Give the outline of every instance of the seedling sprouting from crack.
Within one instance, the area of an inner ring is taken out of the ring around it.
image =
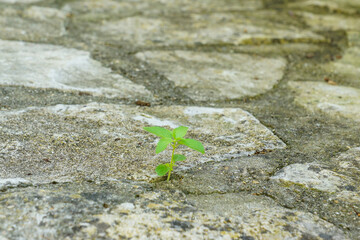
[[[182,138],[187,134],[188,127],[181,126],[176,128],[172,131],[159,127],[155,126],[153,127],[144,127],[144,131],[145,130],[161,138],[158,143],[156,147],[156,154],[160,153],[166,149],[169,144],[172,148],[172,154],[170,163],[162,164],[158,165],[155,170],[159,176],[163,176],[168,173],[167,181],[169,181],[172,172],[176,162],[185,160],[187,158],[183,155],[179,154],[175,154],[175,150],[181,145],[184,145],[203,154],[205,153],[204,147],[203,147],[202,143],[196,140],[192,139],[188,139]]]

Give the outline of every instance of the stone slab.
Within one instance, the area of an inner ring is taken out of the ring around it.
[[[359,123],[360,119],[360,89],[349,87],[333,85],[328,84],[323,82],[307,81],[298,82],[289,82],[289,87],[296,92],[295,102],[300,105],[311,111],[321,111],[330,115],[334,117],[342,117],[350,119]]]
[[[321,8],[326,10],[330,12],[337,12],[349,14],[355,14],[360,12],[360,1],[358,0],[334,0],[330,1],[326,0],[307,0],[303,1],[290,3],[288,5],[289,7],[300,8],[311,10],[313,10],[317,8]]]
[[[322,165],[314,163],[308,163],[304,164],[292,164],[284,168],[271,178],[273,180],[278,181],[284,184],[299,184],[309,189],[313,190],[313,189],[326,192],[332,193],[339,192],[345,188],[343,187],[350,185],[354,185],[355,182],[352,182],[350,178],[327,169]]]
[[[119,2],[120,1],[106,0],[101,1],[93,0],[86,0],[84,1],[77,1],[66,4],[66,8],[70,8],[72,12],[76,13],[77,16],[78,13],[85,14],[77,17],[84,19],[93,19],[99,17],[104,17],[104,14],[115,14],[119,16],[127,16],[132,13],[141,13],[145,15],[165,14],[183,12],[191,12],[193,13],[219,11],[244,11],[255,10],[263,7],[262,1],[258,0],[245,0],[239,5],[237,1],[231,0],[224,0],[220,1],[216,0],[199,0],[195,2],[190,0],[174,0],[168,1],[158,0],[148,1],[144,0],[136,1],[127,0]]]
[[[66,28],[65,28],[67,20],[66,13],[60,10],[53,8],[34,6],[21,10],[20,10],[9,7],[0,10],[0,39],[33,41],[43,41],[49,39],[58,38],[66,35]]]
[[[338,171],[347,176],[351,177],[355,181],[360,182],[360,147],[354,147],[343,153],[338,157],[334,159],[333,160],[334,164],[338,165],[337,166],[337,171]],[[359,202],[360,204],[360,199]]]
[[[163,46],[180,46],[233,44],[232,45],[269,43],[288,42],[298,42],[315,43],[327,41],[324,37],[308,30],[303,30],[290,25],[277,24],[267,19],[246,18],[242,15],[229,13],[214,13],[210,14],[192,14],[184,19],[176,19],[140,16],[135,16],[113,21],[105,21],[99,26],[94,28],[91,32],[84,34],[84,37],[97,41],[112,40],[121,41],[131,45],[140,47]],[[94,31],[99,33],[101,37],[93,35]]]
[[[141,180],[150,180],[156,176],[154,169],[158,164],[167,162],[171,153],[170,149],[156,156],[155,149],[158,138],[144,131],[142,127],[155,125],[172,128],[182,125],[190,127],[188,138],[193,138],[203,142],[206,150],[205,155],[183,148],[179,148],[179,153],[183,152],[189,159],[178,165],[177,170],[192,168],[198,164],[210,161],[221,161],[235,157],[252,155],[257,151],[279,149],[286,148],[285,144],[268,129],[249,113],[239,108],[226,108],[186,107],[178,106],[143,108],[120,105],[91,103],[84,105],[59,105],[42,108],[32,108],[16,111],[0,111],[1,133],[1,141],[0,160],[2,165],[0,178],[23,177],[41,182],[47,182],[55,179],[93,177],[123,178]]]
[[[342,232],[332,225],[310,214],[286,209],[278,207],[269,208],[263,207],[262,209],[250,211],[248,214],[244,213],[240,215],[231,214],[224,216],[220,216],[216,214],[199,211],[195,211],[190,206],[186,208],[177,202],[171,202],[163,202],[142,206],[136,202],[131,210],[120,205],[110,213],[97,216],[100,220],[110,226],[107,230],[108,237],[115,238],[120,234],[127,238],[136,239],[141,239],[146,233],[150,238],[169,239],[243,239],[292,239],[317,238],[346,239]]]
[[[351,47],[360,47],[360,31],[348,31],[347,33],[349,45]]]
[[[80,182],[53,184],[22,189],[9,189],[0,196],[1,203],[0,208],[0,234],[6,238],[13,239],[29,238],[34,239],[65,239],[70,236],[74,239],[118,239],[120,235],[122,238],[141,239],[145,236],[149,239],[256,239],[301,239],[308,238],[347,239],[343,232],[331,224],[309,213],[287,209],[277,206],[268,207],[258,202],[259,208],[248,209],[243,215],[231,214],[220,215],[208,209],[200,209],[188,202],[186,197],[182,192],[175,190],[170,191],[154,189],[150,186],[139,183],[115,181],[104,182],[99,181],[95,182]]]
[[[360,86],[360,78],[359,80],[360,72],[360,47],[350,47],[345,50],[345,51],[341,59],[330,62],[326,64],[324,64],[323,68],[327,71],[336,75],[343,78],[348,82],[352,83],[356,86]]]
[[[315,31],[328,31],[351,30],[358,30],[359,28],[360,22],[360,18],[356,17],[349,17],[349,16],[329,14],[325,15],[315,14],[308,12],[298,12],[297,14],[303,17],[303,18],[307,25],[308,25]]]
[[[283,76],[286,66],[286,60],[283,58],[265,58],[243,54],[224,54],[213,52],[208,53],[188,51],[148,51],[135,54],[137,58],[148,63],[158,71],[164,75],[178,87],[182,89],[189,97],[199,101],[214,100],[238,99],[242,97],[253,96],[264,93],[273,88]]]
[[[92,59],[89,52],[52,45],[28,43],[15,41],[8,41],[0,40],[0,85],[15,85],[36,88],[49,88],[70,91],[82,91],[98,96],[126,98],[151,98],[151,93],[142,86],[134,83],[120,75],[112,73],[111,69],[103,67],[101,63]]]

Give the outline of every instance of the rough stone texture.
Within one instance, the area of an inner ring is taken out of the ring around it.
[[[328,83],[307,81],[305,82],[289,82],[290,88],[296,92],[296,96],[295,101],[302,106],[309,110],[314,111],[320,110],[321,111],[329,114],[336,117],[343,117],[351,119],[357,122],[360,122],[360,89],[342,86],[335,86],[327,84]]]
[[[7,238],[58,239],[64,236],[73,239],[103,238],[110,239],[124,238],[141,239],[145,236],[149,239],[172,239],[176,238],[187,239],[201,239],[205,237],[211,239],[221,239],[242,238],[251,239],[259,237],[267,239],[291,238],[298,239],[306,237],[319,237],[330,236],[334,239],[346,239],[343,233],[332,225],[311,214],[282,208],[275,205],[270,208],[264,206],[260,209],[248,209],[247,213],[240,216],[232,214],[219,215],[203,212],[187,202],[186,196],[181,191],[163,191],[155,190],[147,185],[128,182],[113,181],[90,183],[83,182],[52,184],[39,187],[28,187],[24,189],[11,189],[1,195],[0,234]],[[14,225],[19,230],[14,232]]]
[[[302,12],[298,15],[302,16],[308,26],[309,25],[314,31],[329,30],[327,31],[346,30],[357,30],[359,27],[360,22],[360,18],[349,17],[340,15],[324,15],[314,14],[307,12]]]
[[[265,92],[270,89],[282,78],[284,70],[286,66],[286,60],[281,58],[264,58],[241,54],[229,54],[207,53],[184,51],[158,51],[154,52],[145,52],[137,53],[136,57],[148,63],[153,67],[166,76],[170,81],[174,82],[176,87],[184,88],[184,92],[190,97],[196,100],[212,100],[235,99],[247,96],[254,96]]]
[[[98,216],[100,221],[110,226],[107,231],[110,237],[115,238],[120,235],[127,238],[140,239],[146,234],[151,239],[172,239],[176,238],[189,239],[253,239],[257,238],[272,239],[284,239],[289,238],[300,239],[306,237],[316,238],[330,236],[334,239],[342,239],[346,238],[342,233],[328,223],[310,214],[293,211],[277,207],[275,208],[268,208],[264,207],[238,216],[234,214],[223,216],[198,212],[188,206],[174,202],[164,201],[159,203],[150,203],[146,206],[142,205],[136,202],[129,210],[129,205],[121,205],[111,213]],[[89,232],[93,231],[90,227]],[[131,229],[137,229],[133,232]]]
[[[42,41],[47,39],[57,38],[66,35],[66,30],[65,28],[67,20],[66,13],[57,9],[53,8],[33,6],[23,10],[19,10],[11,7],[0,9],[0,38],[5,39],[13,39],[31,41]]]
[[[67,8],[69,8],[76,13],[85,13],[79,18],[86,19],[93,19],[97,17],[105,17],[106,14],[119,14],[122,16],[127,16],[132,14],[130,13],[140,13],[147,15],[152,15],[164,13],[168,14],[176,12],[200,12],[223,11],[245,11],[258,9],[263,6],[262,1],[258,0],[249,0],[243,1],[239,5],[237,1],[231,0],[227,0],[221,3],[215,0],[201,0],[196,2],[188,0],[174,0],[168,1],[158,0],[148,1],[144,0],[138,1],[133,1],[129,0],[118,2],[120,1],[106,0],[101,1],[93,0],[84,0],[86,1],[74,2],[67,4]]]
[[[360,5],[360,1],[356,0],[334,0],[330,1],[326,0],[307,0],[298,2],[290,3],[289,5],[290,7],[301,8],[309,9],[320,8],[324,9],[330,12],[339,12],[348,14],[352,14],[359,13]]]
[[[93,30],[98,32],[105,37],[112,39],[120,40],[136,46],[157,46],[180,45],[192,45],[201,44],[205,45],[220,44],[249,44],[278,42],[280,40],[284,42],[324,42],[325,38],[310,31],[297,29],[293,26],[277,25],[270,28],[266,27],[269,21],[263,20],[255,20],[246,18],[235,14],[214,13],[205,15],[193,14],[179,24],[174,20],[163,18],[142,17],[140,16],[130,17],[116,21],[108,21]],[[96,40],[97,36],[86,34],[87,38]]]
[[[102,67],[100,63],[90,58],[90,53],[74,49],[66,48],[60,46],[9,41],[0,40],[0,84],[24,86],[42,88],[53,88],[63,90],[81,91],[88,92],[95,95],[104,95],[108,97],[135,98],[149,98],[152,94],[142,86],[134,83],[118,74],[113,74],[110,68]]]
[[[334,162],[337,166],[337,170],[343,174],[344,174],[351,177],[354,181],[359,182],[360,180],[360,147],[356,147],[358,148],[352,148],[349,150],[343,153],[337,158],[334,159]]]
[[[321,165],[314,163],[309,163],[305,164],[293,164],[288,166],[284,168],[274,176],[270,178],[284,184],[298,184],[302,185],[307,188],[331,193],[338,192],[344,187],[350,185],[356,185],[356,183],[351,181],[352,180],[343,175],[338,174],[332,171],[325,168]]]
[[[360,47],[360,32],[358,31],[349,31],[347,32],[349,44],[350,48],[351,47],[355,46]]]
[[[141,108],[118,105],[92,103],[84,105],[60,105],[44,108],[31,108],[18,111],[4,111],[0,113],[1,129],[3,140],[1,151],[2,159],[1,177],[13,177],[31,175],[27,177],[39,181],[50,181],[56,179],[72,178],[81,175],[116,177],[132,179],[148,179],[155,176],[154,168],[158,162],[167,162],[172,150],[168,150],[161,154],[155,155],[154,149],[157,139],[143,131],[142,127],[149,125],[156,125],[174,128],[180,125],[184,125],[190,127],[190,136],[204,143],[207,153],[203,155],[190,151],[185,151],[189,160],[179,165],[187,168],[203,162],[216,161],[253,154],[257,151],[279,149],[284,148],[286,145],[249,113],[237,108],[228,108],[184,107],[179,106],[150,108],[142,110]],[[38,172],[39,166],[43,170]],[[22,138],[23,134],[29,137]]]
[[[102,212],[108,212],[117,205],[125,202],[134,201],[135,196],[147,190],[145,185],[145,189],[139,185],[116,181],[109,183],[99,182],[95,183],[83,182],[64,183],[58,184],[40,185],[32,187],[9,189],[0,195],[0,235],[6,239],[86,239],[90,236],[83,236],[83,238],[76,237],[76,233],[89,226],[97,227],[97,235],[99,238],[104,237],[107,226],[98,222],[96,215]]]
[[[128,237],[134,239],[297,239],[349,239],[360,240],[359,141],[359,60],[360,37],[359,26],[360,0],[197,0],[101,0],[42,1],[32,0],[0,0],[0,239],[122,239]],[[176,166],[169,182],[155,175],[154,168],[160,163],[169,162],[170,151],[156,155],[154,151],[158,138],[144,131],[143,126],[158,125],[171,128],[181,125],[190,126],[188,137],[204,142],[206,154],[201,155],[189,149],[177,149],[189,158]]]
[[[336,214],[337,221],[341,222],[348,228],[356,232],[352,238],[357,239],[359,230],[360,222],[359,216],[360,202],[359,173],[360,148],[353,148],[330,160],[325,163],[320,164],[315,162],[302,164],[292,164],[282,169],[274,175],[271,179],[272,184],[268,192],[272,196],[281,201],[283,205],[288,206],[300,205],[298,209],[304,210],[305,209],[318,212],[322,219],[328,219],[328,215]],[[309,196],[318,199],[317,203],[312,203]]]
[[[335,74],[349,82],[358,85],[356,86],[360,86],[359,75],[360,77],[360,47],[351,47],[345,50],[345,52],[341,59],[328,63],[324,65],[324,69],[329,72],[333,74]]]

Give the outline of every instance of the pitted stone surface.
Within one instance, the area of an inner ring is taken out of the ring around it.
[[[327,84],[328,83],[307,81],[305,82],[289,82],[290,88],[296,92],[295,102],[299,104],[309,110],[314,111],[321,111],[329,114],[333,116],[337,117],[341,116],[359,122],[360,120],[360,89],[342,86],[335,86]]]
[[[24,10],[17,10],[10,7],[2,9],[0,9],[0,38],[12,40],[13,39],[19,40],[34,41],[40,41],[46,39],[56,38],[64,36],[66,33],[65,25],[67,20],[66,13],[57,9],[53,8],[33,6]]]
[[[338,166],[337,170],[343,174],[352,177],[354,181],[360,182],[360,147],[355,147],[357,148],[352,148],[347,151],[343,153],[337,158],[334,159],[334,163]],[[359,202],[360,204],[360,199]]]
[[[282,58],[264,58],[241,54],[231,54],[209,53],[186,51],[152,51],[136,53],[136,57],[146,62],[163,74],[178,87],[182,88],[187,95],[193,99],[202,101],[207,100],[212,100],[235,99],[247,96],[254,96],[265,92],[271,89],[283,76],[286,65],[286,60]]]
[[[155,239],[180,239],[254,239],[258,238],[265,239],[301,239],[305,236],[313,238],[318,238],[330,235],[332,239],[347,239],[343,234],[330,224],[310,214],[277,207],[268,208],[264,206],[260,209],[250,211],[237,216],[232,214],[224,216],[197,211],[189,206],[184,205],[177,202],[169,201],[158,202],[156,203],[150,203],[146,206],[140,204],[136,202],[133,210],[124,209],[121,205],[108,214],[98,215],[100,221],[110,226],[106,231],[111,238],[121,235],[127,238],[136,239],[141,239],[145,235]],[[92,232],[92,229],[83,229],[85,231]]]
[[[142,86],[134,83],[120,75],[112,73],[111,69],[101,66],[101,63],[90,58],[90,53],[84,51],[52,45],[37,44],[13,41],[6,41],[0,40],[0,84],[5,85],[15,85],[39,88],[53,88],[62,90],[81,91],[89,92],[94,95],[102,95],[110,97],[133,98],[147,98],[151,97],[151,93]]]
[[[189,160],[179,165],[178,169],[191,167],[202,162],[219,161],[235,157],[251,155],[257,151],[278,149],[285,148],[285,144],[248,112],[238,108],[223,108],[187,107],[177,106],[148,108],[144,109],[122,105],[117,105],[92,103],[85,105],[60,105],[43,108],[31,108],[19,111],[2,111],[0,116],[1,126],[0,131],[4,138],[3,149],[1,149],[3,166],[0,175],[2,177],[26,176],[30,172],[30,178],[40,181],[47,181],[51,178],[57,179],[65,176],[86,175],[148,180],[155,176],[154,169],[159,162],[166,162],[172,151],[167,150],[163,153],[156,155],[154,151],[157,139],[144,131],[142,127],[150,125],[156,125],[171,128],[181,125],[190,127],[190,138],[195,138],[204,143],[206,150],[205,156],[182,148]],[[41,166],[42,171],[36,171]],[[23,134],[29,137],[22,138]],[[33,119],[30,123],[27,119]]]
[[[277,25],[272,24],[271,27],[267,27],[269,20],[262,20],[245,18],[236,14],[213,13],[205,15],[196,14],[192,14],[185,20],[178,23],[171,19],[136,16],[123,19],[116,21],[105,21],[102,25],[95,28],[94,31],[109,39],[120,40],[132,45],[139,46],[193,45],[200,44],[205,45],[222,44],[252,44],[277,42],[280,40],[284,42],[322,42],[326,40],[323,36],[319,35],[307,30],[301,30],[293,26]],[[87,33],[84,36],[91,39],[98,39],[92,34]]]
[[[251,239],[259,237],[266,239],[282,239],[287,238],[300,239],[305,236],[314,238],[319,237],[329,236],[333,239],[347,239],[342,232],[331,224],[309,213],[285,209],[274,204],[270,207],[258,200],[259,208],[249,209],[240,216],[229,214],[221,214],[205,212],[188,203],[185,195],[179,191],[164,191],[153,189],[149,185],[118,181],[106,182],[99,182],[94,183],[82,182],[59,184],[51,184],[40,187],[28,187],[22,190],[16,189],[9,189],[0,196],[0,224],[0,234],[10,239],[19,238],[44,239],[58,239],[64,236],[70,236],[74,239],[89,239],[93,238],[116,239],[120,236],[133,239],[143,239],[144,235],[149,239],[202,239],[206,238],[213,239]],[[14,225],[17,229],[13,230]],[[253,201],[257,201],[256,197]]]
[[[1,193],[0,198],[0,236],[6,239],[65,239],[70,236],[73,239],[89,239],[89,237],[77,238],[73,238],[74,235],[86,227],[91,226],[98,228],[98,237],[104,237],[104,232],[108,226],[99,224],[96,218],[96,214],[109,211],[115,206],[134,200],[136,194],[140,194],[147,189],[139,185],[132,185],[128,183],[117,181],[92,183],[86,182],[61,183],[33,186],[29,186],[25,188],[17,188],[9,189]]]
[[[151,0],[69,0],[65,1],[15,0],[0,0],[0,239],[175,239],[297,239],[349,239],[360,240],[359,141],[359,56],[360,38],[359,26],[360,0]],[[170,160],[171,150],[155,154],[158,138],[143,130],[144,126],[158,125],[169,129],[182,125],[190,127],[186,137],[201,140],[207,153],[202,155],[188,148],[179,148],[177,153],[186,155],[187,159],[176,166],[169,182],[155,174],[155,167]]]
[[[293,164],[288,166],[284,168],[274,176],[270,178],[275,181],[286,184],[298,184],[302,185],[307,188],[312,189],[316,189],[320,191],[328,192],[332,193],[336,192],[340,192],[344,186],[350,185],[354,185],[355,182],[352,182],[350,178],[327,169],[323,166],[315,163],[307,163],[305,164]]]

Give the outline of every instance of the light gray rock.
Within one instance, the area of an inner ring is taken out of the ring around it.
[[[284,168],[270,179],[277,181],[285,185],[290,184],[298,184],[303,186],[309,189],[315,189],[321,191],[332,193],[339,192],[347,185],[356,185],[350,178],[327,169],[322,165],[314,163],[308,163],[304,164],[292,164]]]
[[[151,239],[226,239],[301,239],[306,237],[317,238],[346,239],[342,232],[331,224],[313,215],[303,212],[290,210],[279,207],[274,207],[268,208],[264,206],[260,209],[254,209],[239,215],[231,214],[223,216],[209,212],[197,211],[191,210],[190,206],[186,207],[178,202],[162,201],[164,202],[150,203],[146,206],[135,203],[135,208],[130,211],[124,209],[120,206],[115,209],[110,213],[99,215],[99,220],[109,226],[106,232],[110,238],[115,238],[120,235],[133,239],[141,239],[145,234]],[[94,228],[89,228],[82,230],[88,234],[94,233]]]
[[[0,9],[0,38],[5,39],[11,39],[31,41],[42,41],[48,39],[56,38],[64,36],[66,33],[65,25],[67,20],[66,13],[57,9],[44,7],[33,6],[24,10],[16,10],[10,7],[2,9]]]
[[[91,103],[84,105],[59,105],[42,108],[33,108],[17,111],[4,111],[0,113],[1,135],[4,146],[0,160],[4,167],[0,173],[1,177],[14,177],[25,176],[30,173],[27,177],[40,182],[47,182],[52,179],[89,176],[94,177],[123,178],[141,180],[149,180],[156,176],[154,169],[160,163],[167,162],[172,150],[167,150],[157,156],[154,151],[158,138],[142,130],[143,126],[156,125],[171,128],[181,125],[190,127],[188,138],[193,138],[203,142],[206,150],[205,156],[181,147],[179,153],[183,152],[189,159],[178,165],[177,170],[193,167],[200,163],[211,161],[220,161],[234,157],[251,155],[257,151],[279,149],[285,148],[285,144],[268,129],[249,113],[238,108],[222,108],[188,107],[177,106],[165,107],[142,108],[119,105]],[[39,167],[43,171],[36,171]]]
[[[360,89],[350,87],[329,85],[329,84],[321,82],[307,81],[302,82],[289,82],[290,88],[296,92],[295,102],[302,106],[311,111],[321,111],[331,115],[335,117],[343,117],[359,122],[360,120]]]
[[[3,191],[7,189],[7,188],[14,187],[23,186],[27,186],[31,185],[31,182],[25,179],[21,178],[10,178],[4,179],[0,178],[0,191]]]
[[[222,44],[235,44],[233,45],[246,44],[271,43],[280,41],[285,42],[321,42],[326,41],[324,37],[307,30],[302,30],[292,26],[286,25],[276,24],[267,20],[260,20],[256,18],[251,19],[245,18],[241,15],[228,13],[214,13],[205,15],[193,14],[179,23],[166,18],[136,16],[114,21],[106,21],[101,25],[92,30],[92,33],[84,34],[84,37],[91,39],[96,40],[100,37],[92,35],[94,31],[102,35],[101,39],[105,38],[119,41],[123,41],[135,46],[147,46],[192,45],[201,44],[205,45]]]
[[[71,239],[89,239],[89,236],[78,237],[74,237],[81,229],[90,226],[97,227],[97,233],[100,238],[108,226],[104,225],[99,225],[95,215],[105,213],[115,206],[134,200],[134,196],[145,190],[139,185],[132,185],[125,183],[113,181],[114,182],[100,183],[77,182],[64,184],[62,183],[34,186],[29,186],[25,188],[12,188],[2,192],[0,198],[1,202],[0,209],[0,235],[8,239],[68,239],[70,234]]]
[[[40,187],[28,187],[24,189],[10,189],[1,194],[2,202],[0,209],[0,234],[10,239],[20,239],[24,238],[39,239],[66,239],[67,235],[74,239],[118,239],[119,236],[134,239],[163,239],[247,239],[291,239],[316,238],[347,239],[343,232],[331,224],[311,214],[300,211],[286,209],[278,206],[268,198],[265,202],[262,196],[260,200],[253,196],[243,197],[233,194],[232,198],[240,204],[251,208],[241,214],[220,214],[208,208],[199,209],[189,203],[185,195],[178,190],[164,191],[152,188],[148,185],[117,181],[91,183],[87,182],[78,182],[62,184],[51,184]],[[246,202],[242,203],[243,199],[251,199],[257,203],[257,207],[253,207]]]
[[[146,62],[163,74],[178,87],[182,88],[189,97],[199,101],[212,100],[237,99],[246,96],[253,96],[264,93],[272,88],[283,76],[286,65],[286,60],[282,58],[265,58],[242,54],[235,54],[207,53],[187,51],[149,51],[137,53],[136,57]]]
[[[151,98],[151,93],[142,86],[134,83],[120,75],[112,73],[111,69],[101,66],[101,63],[90,58],[90,53],[84,51],[52,45],[37,44],[13,41],[6,41],[0,40],[0,80],[0,85],[14,85],[38,88],[48,88],[72,91],[82,91],[97,95],[110,97],[133,98]]]

